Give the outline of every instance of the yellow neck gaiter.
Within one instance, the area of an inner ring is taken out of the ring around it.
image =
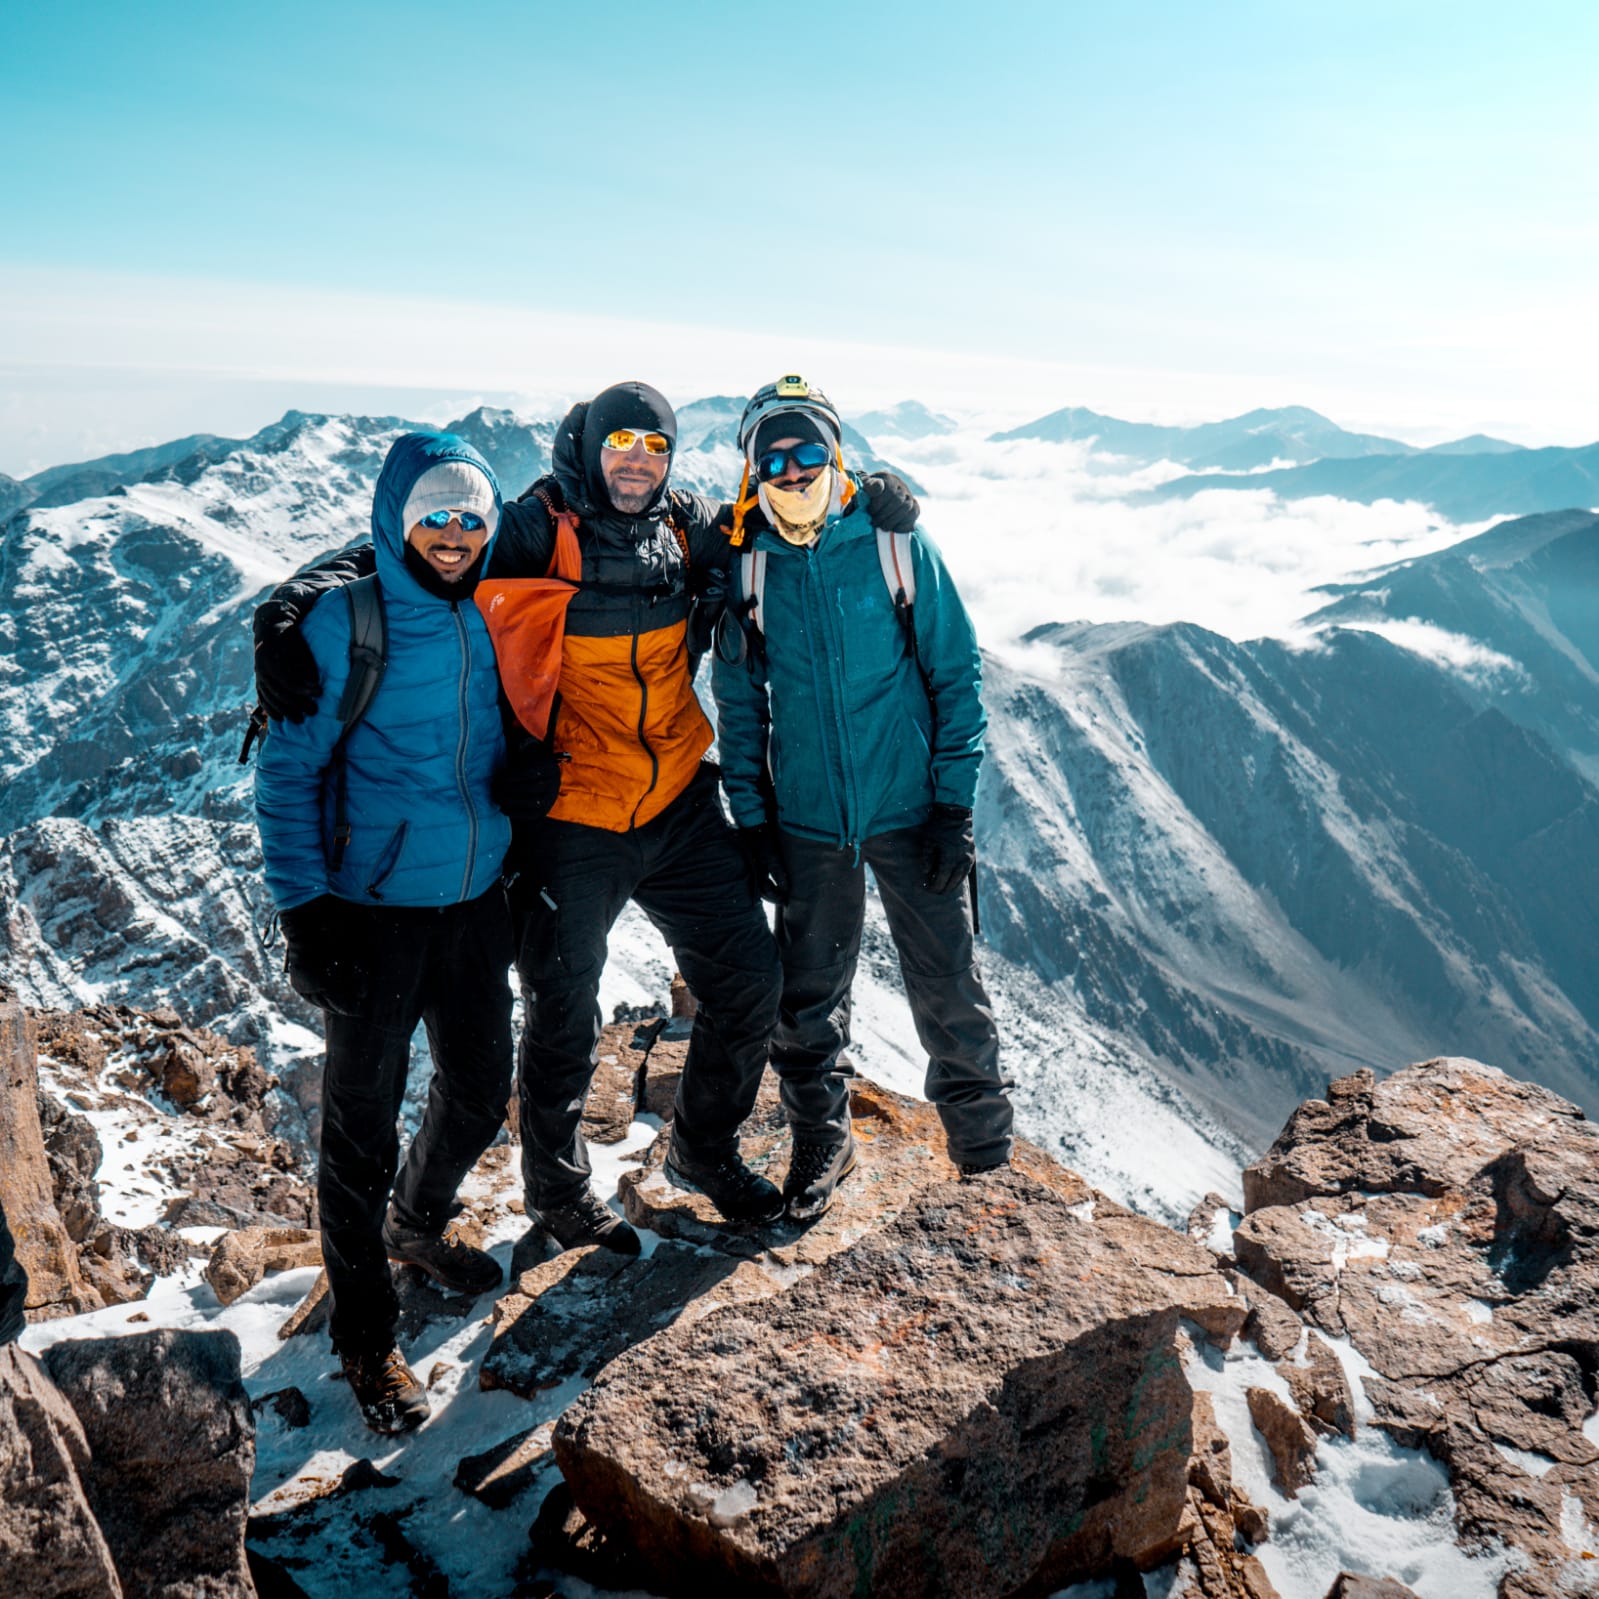
[[[802,546],[813,542],[825,521],[833,493],[833,467],[827,466],[821,470],[811,484],[800,490],[785,490],[768,483],[763,486],[763,494],[772,513],[775,530],[786,542]]]

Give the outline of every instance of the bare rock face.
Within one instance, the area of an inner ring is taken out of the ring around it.
[[[1017,1171],[981,1181],[923,1188],[893,1221],[831,1257],[785,1293],[668,1328],[616,1358],[555,1426],[555,1454],[583,1517],[603,1537],[630,1541],[664,1591],[823,1596],[868,1591],[878,1596],[1042,1592],[1127,1559],[1145,1570],[1173,1557],[1191,1540],[1188,1485],[1193,1399],[1176,1354],[1179,1321],[1186,1316],[1224,1342],[1241,1327],[1244,1311],[1207,1254],[1162,1227],[1116,1212],[1099,1221],[1092,1196],[1077,1206]]]
[[[518,1433],[486,1451],[463,1458],[458,1464],[453,1485],[494,1509],[504,1509],[534,1484],[541,1474],[554,1466],[552,1443],[553,1424],[547,1422]]]
[[[1419,1599],[1413,1590],[1394,1579],[1373,1577],[1341,1572],[1324,1599]]]
[[[1296,1498],[1298,1490],[1314,1480],[1316,1434],[1298,1410],[1271,1390],[1260,1387],[1250,1387],[1246,1396],[1252,1421],[1265,1440],[1272,1459],[1274,1481],[1287,1498]]]
[[[180,1191],[163,1218],[167,1226],[314,1226],[315,1201],[293,1146],[273,1134],[275,1079],[258,1065],[253,1051],[201,1028],[189,1028],[170,1009],[145,1013],[125,1006],[99,1005],[78,1012],[35,1012],[41,1052],[48,1056],[57,1091],[79,1105],[122,1105],[146,1118],[163,1110],[199,1125],[190,1147],[154,1162],[150,1172]],[[58,1180],[69,1187],[68,1163],[81,1167],[88,1153],[63,1148],[56,1163]],[[74,1187],[74,1203],[98,1203],[81,1182]],[[132,1247],[148,1263],[148,1239]]]
[[[1504,1541],[1527,1555],[1529,1568],[1505,1579],[1504,1596],[1545,1594],[1593,1568],[1592,1525],[1599,1524],[1599,1451],[1582,1430],[1595,1407],[1593,1375],[1599,1368],[1599,1132],[1570,1103],[1473,1061],[1449,1058],[1406,1068],[1380,1083],[1366,1071],[1331,1085],[1327,1100],[1301,1105],[1267,1155],[1245,1173],[1247,1217],[1233,1239],[1240,1271],[1283,1297],[1312,1326],[1352,1341],[1379,1375],[1364,1381],[1375,1419],[1403,1443],[1427,1447],[1450,1471],[1459,1530],[1468,1548]],[[1307,1415],[1342,1431],[1346,1396],[1327,1385],[1337,1360],[1317,1354],[1312,1332],[1311,1363],[1298,1374],[1281,1365]]]
[[[266,1273],[322,1265],[320,1235],[301,1228],[253,1228],[227,1234],[217,1242],[203,1273],[222,1304],[228,1306],[264,1279]]]
[[[38,1081],[35,1031],[31,1014],[15,1000],[0,1000],[0,1201],[13,1235],[16,1256],[30,1281],[26,1307],[36,1320],[101,1308],[105,1301],[81,1271],[77,1247],[58,1210],[38,1112]]]
[[[1193,1408],[1193,1450],[1189,1467],[1189,1501],[1195,1525],[1187,1554],[1195,1569],[1195,1599],[1277,1599],[1276,1591],[1257,1558],[1239,1545],[1263,1541],[1266,1528],[1264,1512],[1256,1509],[1232,1480],[1230,1444],[1216,1421],[1210,1394],[1196,1391]]]
[[[37,1361],[14,1347],[0,1348],[0,1592],[41,1599],[123,1599],[123,1590],[109,1549],[89,1504],[81,1479],[89,1464],[89,1446],[78,1418]]]
[[[240,1376],[240,1347],[232,1333],[160,1330],[121,1337],[57,1343],[46,1353],[46,1369],[81,1422],[90,1457],[81,1479],[126,1591],[157,1599],[252,1599],[254,1591],[245,1563],[244,1536],[255,1450],[254,1418]]]

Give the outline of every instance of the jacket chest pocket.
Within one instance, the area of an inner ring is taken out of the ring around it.
[[[875,590],[861,585],[839,593],[837,611],[845,676],[852,686],[886,686],[898,675],[906,655],[905,631],[879,578]]]

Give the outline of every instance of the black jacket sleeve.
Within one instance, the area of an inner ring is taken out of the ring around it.
[[[369,575],[376,570],[375,550],[369,542],[330,554],[283,582],[256,610],[254,618],[254,639],[257,644],[288,627],[298,626],[323,593]]]
[[[503,504],[500,523],[487,569],[487,576],[500,578],[543,577],[548,570],[554,551],[554,528],[542,502],[534,496],[534,490],[542,488],[554,493],[552,478],[541,478],[518,499]]]

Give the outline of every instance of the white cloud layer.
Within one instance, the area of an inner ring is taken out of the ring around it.
[[[882,441],[882,451],[927,487],[924,523],[942,548],[989,646],[1006,645],[1041,623],[1072,621],[1194,622],[1235,639],[1295,633],[1297,620],[1323,602],[1316,588],[1448,546],[1478,529],[1453,524],[1420,504],[1384,501],[1370,507],[1330,498],[1283,501],[1270,491],[1218,490],[1179,500],[1137,505],[1124,498],[1183,471],[1169,464],[1118,475],[1078,446],[1022,441],[999,443],[963,433],[913,442]],[[1430,638],[1422,642],[1436,655],[1442,646]]]

